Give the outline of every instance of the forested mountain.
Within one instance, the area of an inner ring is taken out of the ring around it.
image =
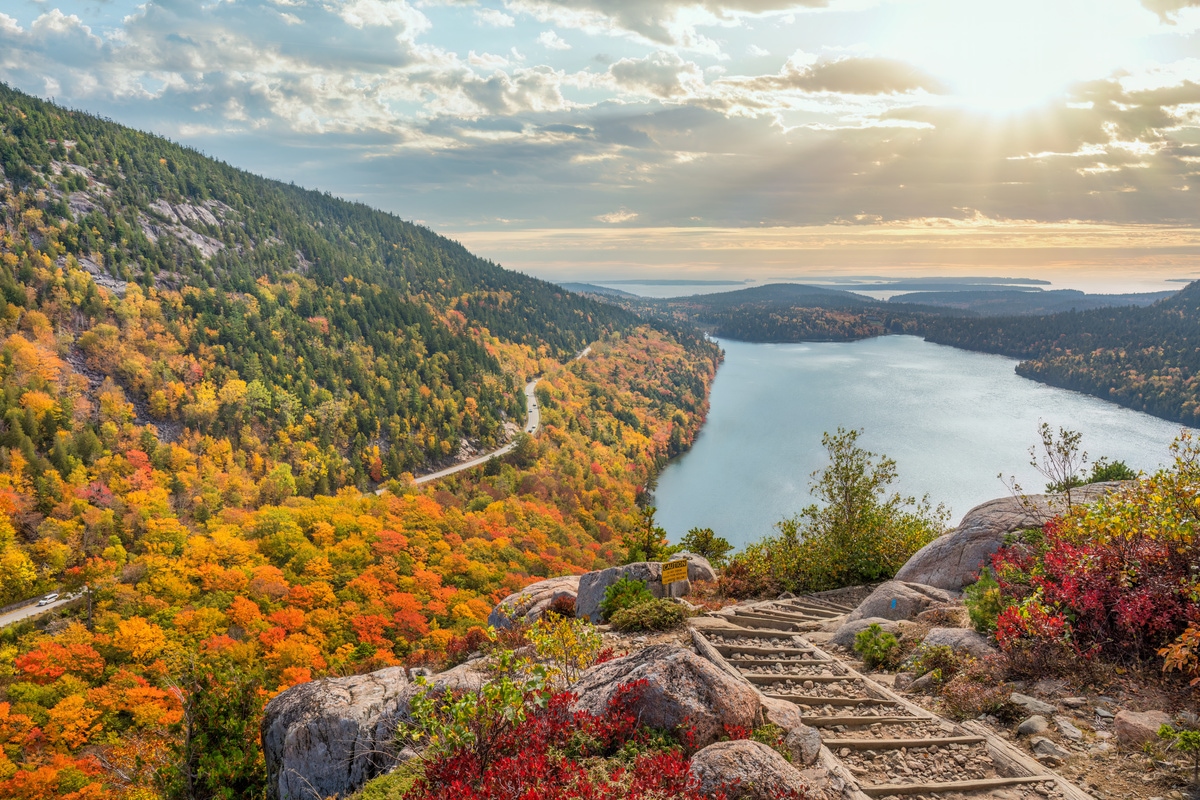
[[[1171,296],[1175,292],[1162,292],[1115,294],[1091,294],[1069,289],[1051,290],[1009,289],[990,287],[984,290],[923,291],[891,296],[887,302],[891,304],[914,304],[940,307],[990,316],[1041,315],[1073,310],[1080,311],[1098,308],[1133,306],[1147,306]]]
[[[47,616],[0,626],[0,798],[138,799],[262,797],[266,778],[258,739],[262,706],[272,695],[310,679],[398,665],[437,665],[463,658],[477,646],[491,606],[536,578],[608,566],[646,521],[637,500],[667,458],[688,446],[703,420],[720,351],[697,334],[675,331],[477,258],[453,242],[384,213],[247,174],[150,135],[0,88],[0,606],[53,590],[88,592]],[[506,426],[524,419],[524,382],[537,374],[542,429],[504,457],[417,490],[404,473],[452,455],[466,442],[485,448],[507,437]],[[586,359],[569,357],[590,344]]]
[[[1016,367],[1019,374],[1050,384],[1087,393],[1170,420],[1193,426],[1200,425],[1200,281],[1149,307],[1110,308],[1033,317],[967,318],[945,318],[929,322],[922,330],[930,341],[1025,359]]]
[[[912,306],[890,307],[886,303],[852,292],[807,285],[786,283],[771,284],[733,291],[674,298],[606,297],[608,301],[647,317],[674,324],[696,326],[715,336],[748,341],[774,342],[787,341],[847,341],[890,333],[913,332],[919,318],[929,314],[962,313],[957,311]]]
[[[51,327],[78,335],[62,357],[85,366],[93,378],[110,377],[129,394],[141,418],[170,433],[184,426],[198,434],[229,433],[236,448],[252,450],[292,468],[302,494],[392,476],[450,456],[465,438],[489,446],[503,438],[502,421],[523,414],[522,376],[504,368],[490,336],[560,359],[612,330],[631,328],[632,316],[473,256],[458,244],[387,213],[243,172],[161,139],[84,114],[67,111],[0,86],[0,166],[3,170],[5,253],[0,269],[0,293],[13,308],[39,308]],[[124,300],[124,314],[117,315],[100,300],[95,283]],[[48,445],[60,429],[42,424],[35,433]]]

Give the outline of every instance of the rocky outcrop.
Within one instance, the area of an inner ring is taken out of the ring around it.
[[[579,588],[580,576],[562,576],[533,583],[518,592],[511,594],[498,604],[489,615],[488,624],[499,629],[509,627],[514,621],[535,622],[557,600],[568,597],[574,604]]]
[[[896,575],[896,580],[927,585],[947,590],[957,591],[974,582],[981,566],[988,565],[991,556],[1003,543],[1005,536],[1014,532],[1040,526],[1067,508],[1064,495],[1027,495],[1020,497],[1009,497],[993,500],[971,509],[963,518],[958,527],[928,544],[912,556]],[[1071,490],[1071,503],[1089,503],[1123,486],[1123,481],[1087,485]]]
[[[866,618],[880,618],[890,620],[904,620],[911,619],[932,606],[949,602],[951,598],[947,591],[917,583],[908,583],[893,579],[880,585],[845,618],[847,623]]]
[[[781,756],[765,744],[749,740],[719,742],[708,746],[693,755],[690,770],[704,795],[710,797],[722,792],[731,800],[770,800],[783,794],[789,789],[798,790],[806,786],[804,776]]]
[[[1123,745],[1133,747],[1140,747],[1147,743],[1159,741],[1158,732],[1163,725],[1172,726],[1172,719],[1164,712],[1156,710],[1141,712],[1122,710],[1116,714],[1114,722],[1114,729],[1118,742]]]
[[[894,634],[898,634],[898,627],[896,621],[875,617],[869,617],[842,624],[829,639],[828,643],[849,649],[853,647],[857,634],[874,624],[879,624],[882,631]]]
[[[264,712],[261,734],[268,775],[268,800],[322,800],[329,797],[342,797],[357,791],[365,782],[390,769],[402,756],[393,744],[397,726],[406,719],[412,697],[429,689],[479,690],[488,679],[486,659],[478,659],[428,677],[424,686],[411,682],[402,667],[394,667],[363,675],[319,680],[293,687],[270,700]]]
[[[603,714],[621,686],[640,680],[647,682],[634,698],[634,712],[642,723],[653,727],[674,728],[688,721],[693,727],[696,744],[702,746],[713,742],[723,734],[725,725],[752,727],[760,707],[758,695],[749,684],[738,680],[693,652],[673,645],[656,645],[588,669],[573,688],[577,698],[571,709]]]
[[[395,760],[391,728],[382,721],[395,717],[400,706],[407,707],[412,687],[403,668],[395,667],[365,675],[319,680],[294,687],[271,699],[264,712],[261,733],[268,777],[268,800],[319,800],[347,795],[387,769]]]
[[[987,638],[972,629],[936,627],[930,630],[921,643],[926,647],[946,646],[957,652],[965,652],[974,657],[981,659],[999,652],[989,642]]]
[[[689,581],[712,581],[718,579],[715,570],[707,559],[699,555],[685,551],[682,551],[672,558],[675,559],[686,559],[688,562],[688,577]]]
[[[799,765],[813,764],[818,758],[822,744],[819,732],[814,728],[804,724],[801,713],[797,705],[788,701],[763,696],[760,700],[766,722],[776,725],[787,731],[784,742],[792,757],[792,763]]]
[[[623,578],[628,578],[645,582],[651,594],[657,598],[668,596],[681,597],[690,593],[690,580],[673,583],[665,591],[661,581],[662,564],[658,562],[636,562],[630,564],[587,573],[580,577],[576,601],[576,616],[588,619],[595,624],[602,621],[599,605],[604,598],[605,590]]]

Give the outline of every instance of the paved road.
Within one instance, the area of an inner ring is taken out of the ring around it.
[[[442,470],[415,478],[413,482],[418,486],[483,464],[494,457],[501,456],[510,452],[516,447],[516,440],[497,449],[467,461]],[[538,380],[527,382],[525,393],[527,400],[527,419],[524,432],[531,435],[537,432],[540,425],[540,411],[538,407],[535,391]]]
[[[48,605],[39,607],[37,603],[41,598],[33,598],[28,604],[17,609],[0,615],[0,628],[2,628],[25,619],[36,616],[64,605],[75,599],[75,595],[63,595],[60,599]]]

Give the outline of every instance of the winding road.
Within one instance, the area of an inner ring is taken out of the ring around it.
[[[421,485],[483,464],[492,458],[504,455],[514,450],[518,442],[514,440],[499,448],[469,460],[436,472],[414,478],[413,485]],[[538,408],[535,392],[538,380],[536,379],[527,383],[525,387],[525,393],[527,401],[527,417],[524,432],[531,435],[535,433],[540,425],[540,412]],[[382,493],[382,489],[376,493]]]

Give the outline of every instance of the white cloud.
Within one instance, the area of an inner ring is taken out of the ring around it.
[[[474,16],[477,23],[483,25],[499,28],[510,28],[515,26],[515,18],[499,10],[488,8],[482,8],[474,10]]]
[[[552,50],[569,50],[572,46],[559,36],[557,32],[550,30],[542,32],[537,39],[545,48]]]
[[[594,219],[598,221],[610,224],[616,224],[631,221],[637,218],[640,214],[628,210],[623,207],[619,210],[595,216]]]
[[[747,53],[752,56],[759,57],[770,55],[770,51],[767,50],[752,43],[747,49]]]

